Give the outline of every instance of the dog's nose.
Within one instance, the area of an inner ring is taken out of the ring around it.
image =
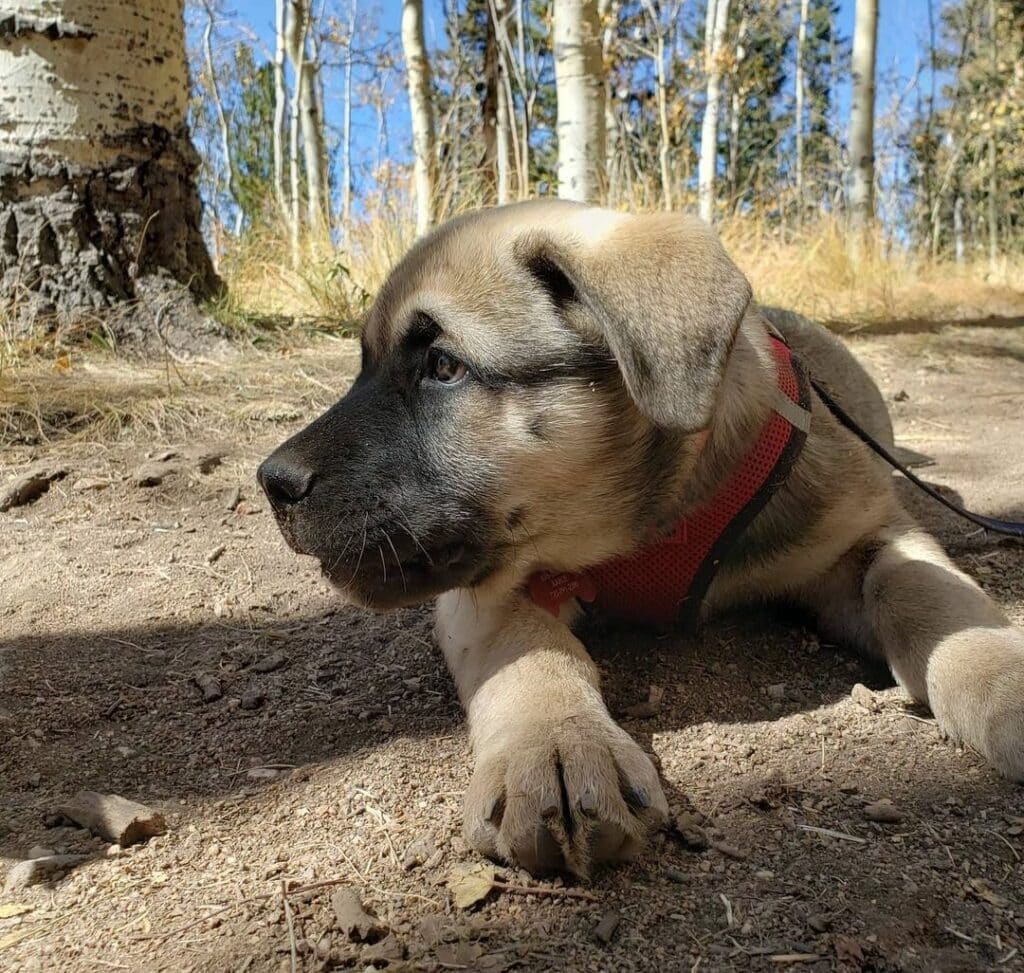
[[[257,479],[273,506],[280,508],[295,504],[309,493],[316,474],[298,456],[279,450],[265,460],[257,470]]]

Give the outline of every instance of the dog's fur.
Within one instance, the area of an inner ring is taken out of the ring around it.
[[[479,851],[538,870],[563,868],[583,874],[594,861],[631,855],[667,814],[666,801],[650,758],[607,714],[594,665],[570,628],[571,612],[554,619],[523,595],[523,580],[539,569],[579,571],[652,540],[713,491],[765,424],[777,388],[766,323],[777,327],[811,373],[882,443],[892,444],[891,425],[878,389],[837,338],[795,315],[751,304],[749,286],[707,226],[676,215],[631,216],[560,202],[538,202],[491,210],[452,221],[415,245],[386,282],[363,329],[364,369],[346,398],[275,452],[260,471],[285,535],[298,551],[318,556],[328,577],[358,603],[382,608],[438,597],[436,632],[467,712],[476,763],[465,806],[465,835]],[[888,470],[815,399],[808,439],[793,471],[724,562],[706,598],[705,613],[744,602],[785,599],[812,610],[825,633],[884,659],[913,698],[929,704],[943,730],[978,749],[1006,776],[1024,778],[1024,635],[901,509]],[[448,386],[430,376],[431,347],[467,364],[467,378]]]

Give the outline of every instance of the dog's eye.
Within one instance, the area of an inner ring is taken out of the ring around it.
[[[466,377],[467,371],[466,365],[448,353],[434,346],[427,352],[426,375],[430,378],[445,385],[456,385]]]

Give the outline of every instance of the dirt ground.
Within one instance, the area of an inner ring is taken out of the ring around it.
[[[66,362],[13,406],[0,387],[3,482],[30,462],[51,461],[69,469],[38,501],[0,514],[0,874],[41,849],[89,857],[63,877],[0,895],[0,969],[7,971],[311,971],[329,968],[439,970],[1024,970],[1024,788],[1004,782],[973,753],[953,748],[887,678],[793,619],[763,614],[716,620],[696,640],[594,632],[588,639],[604,673],[608,702],[630,732],[658,754],[673,809],[705,816],[703,836],[661,835],[643,858],[573,887],[499,869],[502,888],[468,911],[455,908],[448,881],[452,869],[478,861],[460,838],[461,796],[470,775],[466,735],[453,687],[431,642],[427,609],[377,617],[337,605],[312,566],[287,551],[253,482],[255,464],[273,445],[343,390],[357,358],[349,342],[324,342],[312,348],[142,375],[136,393],[167,398],[155,420],[111,423],[113,406],[86,414],[75,383],[103,384],[105,366]],[[984,512],[1024,518],[1024,328],[1017,326],[851,337],[891,402],[900,443],[935,460],[921,472]],[[1014,618],[1024,624],[1024,551],[911,496],[915,509]],[[80,788],[124,795],[164,811],[169,832],[123,851],[53,818],[53,813]],[[352,939],[331,898],[347,887],[379,918],[363,943]],[[894,802],[894,823],[869,821],[864,807],[884,798]],[[628,715],[654,685],[665,693],[653,716]],[[222,695],[206,703],[198,676],[214,676]],[[230,442],[222,462],[199,455]],[[134,379],[119,365],[116,378],[126,390]]]

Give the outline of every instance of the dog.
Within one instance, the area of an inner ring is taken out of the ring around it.
[[[602,699],[596,668],[572,628],[607,565],[644,572],[644,586],[667,572],[643,552],[665,551],[665,537],[700,528],[734,494],[744,469],[768,451],[771,469],[740,516],[707,549],[695,618],[744,603],[783,600],[810,610],[824,635],[884,660],[911,697],[930,707],[944,733],[973,747],[1010,779],[1024,779],[1024,634],[900,507],[890,470],[835,418],[805,381],[814,378],[879,442],[892,446],[892,427],[882,398],[871,378],[835,336],[797,315],[757,306],[748,283],[708,226],[678,214],[632,215],[561,201],[534,201],[475,213],[450,221],[414,245],[384,283],[361,332],[362,368],[348,395],[266,458],[257,475],[290,547],[317,558],[327,579],[356,604],[379,610],[436,599],[436,633],[468,717],[475,764],[465,803],[464,836],[480,853],[539,873],[562,870],[585,877],[596,863],[631,857],[667,818],[667,803],[652,760],[611,717]],[[657,596],[655,604],[694,607],[694,599]]]

